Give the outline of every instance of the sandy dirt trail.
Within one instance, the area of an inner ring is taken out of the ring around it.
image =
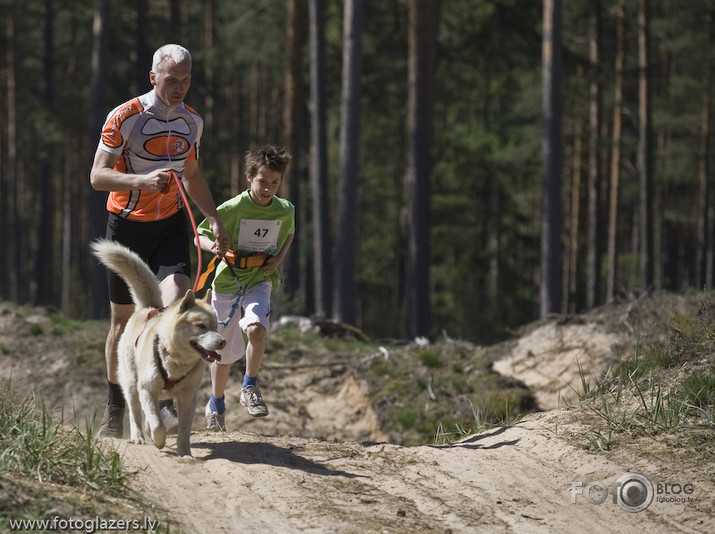
[[[592,504],[579,494],[572,505],[572,482],[610,484],[633,467],[590,453],[551,436],[543,417],[535,417],[516,426],[494,429],[451,445],[406,447],[396,445],[323,441],[299,437],[265,436],[250,432],[208,433],[200,430],[192,435],[193,460],[178,460],[171,444],[162,452],[153,447],[117,442],[123,456],[134,466],[142,470],[137,480],[138,488],[160,505],[173,532],[216,532],[336,532],[345,533],[396,532],[532,532],[711,532],[715,523],[712,514],[712,488],[699,487],[700,506],[653,502],[645,511],[631,514],[612,502],[611,492],[603,504]],[[598,490],[592,490],[592,500],[599,500]]]
[[[680,297],[642,309],[630,305],[579,321],[550,321],[526,332],[494,364],[494,370],[528,385],[545,412],[528,415],[514,427],[495,428],[450,445],[406,447],[387,443],[359,374],[330,355],[295,361],[290,365],[267,362],[261,374],[271,415],[253,420],[238,403],[239,376],[232,376],[227,393],[227,433],[209,433],[202,429],[203,406],[210,392],[210,378],[205,372],[192,433],[193,461],[176,458],[174,437],[161,452],[152,445],[135,446],[122,439],[113,442],[129,466],[139,472],[129,483],[156,506],[152,518],[162,521],[162,532],[189,534],[200,532],[429,533],[513,532],[517,533],[606,532],[715,532],[715,464],[707,446],[694,456],[695,438],[677,443],[669,435],[645,436],[607,453],[592,453],[583,448],[583,439],[567,439],[594,430],[585,414],[569,408],[583,372],[590,378],[608,368],[611,347],[628,339],[636,324],[655,321],[661,311],[679,307]],[[86,353],[104,349],[105,326],[60,339],[50,334],[52,326],[48,313],[26,316],[0,308],[0,345],[4,346],[0,375],[20,391],[40,390],[49,405],[61,402],[82,414],[91,412],[105,393],[104,362],[87,359]],[[631,514],[612,502],[612,488],[601,504],[592,504],[580,493],[572,504],[572,483],[597,485],[590,495],[593,501],[601,499],[597,484],[606,487],[630,472],[643,473],[655,486],[692,484],[691,502],[663,502],[659,493],[646,510]],[[38,326],[48,333],[44,336],[30,334]],[[609,326],[609,320],[621,325],[619,333]]]

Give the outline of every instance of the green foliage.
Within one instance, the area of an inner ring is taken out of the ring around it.
[[[421,364],[428,368],[436,368],[440,366],[440,356],[434,352],[429,350],[422,350],[417,355]]]
[[[684,402],[688,405],[701,409],[710,409],[711,415],[715,402],[715,366],[709,370],[691,372],[683,382],[683,388],[685,392],[685,397]]]

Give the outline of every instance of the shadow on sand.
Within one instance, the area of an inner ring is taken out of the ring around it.
[[[270,443],[258,442],[240,442],[233,441],[218,443],[192,443],[192,449],[209,449],[210,453],[206,456],[201,458],[201,461],[208,461],[214,459],[223,459],[233,462],[247,464],[263,464],[300,470],[313,474],[325,476],[340,476],[350,478],[358,478],[363,476],[339,470],[334,470],[325,466],[307,459],[291,451],[291,448],[278,447]]]

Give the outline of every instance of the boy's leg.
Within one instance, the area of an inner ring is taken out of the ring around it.
[[[225,365],[213,362],[210,367],[212,386],[212,391],[211,396],[205,408],[205,422],[208,430],[217,431],[225,431],[225,389],[230,372],[230,365]]]
[[[246,350],[246,372],[244,376],[243,386],[240,398],[240,403],[248,408],[249,415],[256,417],[268,416],[268,410],[262,398],[257,380],[260,367],[265,351],[265,344],[267,333],[270,328],[270,298],[272,287],[271,282],[265,282],[252,287],[244,296],[242,300],[243,316],[240,322],[242,329],[247,333],[248,343]]]
[[[260,370],[260,366],[265,352],[266,329],[263,325],[256,323],[248,326],[247,330],[248,344],[246,350],[246,375],[251,378],[256,378]]]
[[[218,331],[226,340],[226,346],[220,351],[221,361],[212,363],[210,367],[212,386],[212,393],[205,409],[205,421],[207,429],[215,431],[225,430],[225,390],[230,372],[230,365],[239,359],[245,354],[245,346],[238,318],[240,314],[235,296],[228,294],[220,294],[213,292],[212,297],[212,305],[216,311],[219,319]]]
[[[249,325],[247,330],[248,342],[246,353],[246,372],[244,377],[240,399],[241,404],[248,408],[249,415],[256,417],[260,417],[268,415],[268,410],[262,397],[258,384],[258,374],[260,369],[260,365],[265,351],[265,346],[266,328],[259,324]]]
[[[230,375],[230,364],[226,365],[215,362],[211,364],[210,368],[212,384],[212,394],[216,399],[220,399],[224,397],[225,390],[229,375]]]

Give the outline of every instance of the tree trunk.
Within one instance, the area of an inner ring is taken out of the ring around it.
[[[700,140],[699,144],[697,174],[698,191],[697,198],[697,225],[696,276],[695,276],[697,287],[712,288],[712,259],[710,253],[712,246],[709,242],[711,236],[708,226],[711,209],[709,201],[708,166],[711,104],[712,71],[711,67],[712,55],[711,51],[712,43],[712,15],[709,11],[706,17],[708,36],[708,45],[705,50],[703,73],[704,90],[701,114]]]
[[[105,90],[106,78],[105,74],[109,68],[107,58],[107,44],[109,35],[110,5],[110,0],[97,0],[93,29],[92,67],[90,115],[89,132],[88,139],[90,144],[88,152],[90,159],[89,164],[91,168],[92,160],[100,135],[102,125],[107,112],[105,104]],[[108,291],[104,269],[91,255],[87,254],[83,266],[83,279],[90,280],[91,287],[92,307],[94,316],[108,316]],[[87,197],[88,217],[87,239],[92,240],[105,234],[106,222],[106,193],[96,191],[87,183],[88,199]]]
[[[1,171],[4,185],[0,200],[3,204],[1,208],[2,225],[0,229],[3,233],[3,246],[1,250],[11,252],[3,255],[4,261],[2,266],[3,278],[7,284],[0,293],[5,298],[18,302],[20,282],[19,246],[20,240],[18,234],[19,225],[18,220],[19,214],[17,208],[18,186],[17,127],[16,90],[16,57],[15,8],[11,5],[6,21],[5,29],[6,33],[6,48],[5,52],[7,64],[6,73],[6,104],[7,114],[6,119],[7,163]]]
[[[154,52],[149,50],[149,46],[147,40],[147,22],[149,18],[149,11],[148,0],[136,0],[136,30],[134,33],[136,39],[135,50],[136,55],[133,66],[134,74],[134,86],[131,91],[134,94],[141,94],[147,91],[149,86],[149,72]]]
[[[331,247],[328,208],[327,151],[324,41],[325,29],[323,0],[309,0],[310,35],[311,117],[311,171],[314,260],[313,268],[315,299],[315,312],[320,317],[327,317],[331,310],[331,288],[330,253]]]
[[[561,162],[561,90],[561,4],[561,0],[544,0],[543,9],[543,41],[542,55],[543,99],[542,104],[544,123],[544,129],[542,142],[543,178],[541,256],[540,318],[546,318],[549,314],[561,312],[561,292],[562,288],[561,275],[561,240],[562,218],[560,164]]]
[[[625,17],[624,0],[620,0],[617,6],[616,53],[615,64],[613,124],[610,176],[608,228],[607,263],[606,302],[612,302],[615,295],[616,263],[616,243],[620,173],[622,122],[623,92],[622,91],[625,48]]]
[[[215,17],[214,0],[204,0],[204,6],[203,29],[203,49],[205,53],[203,64],[203,68],[205,79],[205,85],[206,89],[202,112],[204,120],[204,131],[209,132],[211,139],[219,139],[218,133],[215,129],[214,114],[214,95],[216,94],[215,85],[214,62],[215,52],[214,48],[215,44],[215,29],[214,31]],[[218,143],[209,143],[209,145],[214,145]]]
[[[334,318],[350,324],[355,324],[355,266],[358,160],[358,150],[360,143],[360,116],[363,11],[363,0],[346,0],[344,7],[343,61],[340,138],[340,163],[338,209],[338,217],[335,260],[336,272],[334,296]]]
[[[653,283],[653,239],[652,210],[653,206],[652,189],[652,140],[650,72],[649,63],[649,0],[639,0],[638,21],[638,70],[639,124],[637,158],[637,167],[639,179],[639,210],[640,268],[641,288],[648,289]]]
[[[54,204],[51,200],[54,196],[52,190],[53,182],[51,178],[52,171],[51,160],[52,150],[48,143],[47,137],[41,135],[38,141],[38,168],[37,179],[34,193],[35,197],[35,207],[33,220],[36,224],[34,228],[36,235],[32,252],[35,276],[31,284],[32,301],[41,304],[48,304],[54,301],[52,293],[53,286],[52,281],[53,265],[54,261],[52,231],[53,208]],[[43,76],[41,88],[42,99],[52,110],[54,95],[53,70],[53,4],[51,0],[44,0],[43,35],[44,48],[43,57]]]
[[[302,161],[303,141],[302,130],[304,102],[304,90],[302,74],[302,55],[305,38],[304,24],[305,20],[303,13],[305,8],[304,0],[287,0],[286,7],[287,18],[286,35],[288,64],[285,79],[284,134],[288,151],[293,157],[279,189],[279,196],[289,199],[295,204],[299,204],[302,170]],[[300,225],[297,229],[299,236],[294,241],[284,262],[286,275],[283,290],[289,296],[298,297],[297,307],[302,310],[307,309],[306,290],[302,281],[299,259],[306,248],[303,244],[306,235],[305,225]]]
[[[430,290],[429,277],[430,255],[429,239],[430,229],[430,178],[433,164],[431,155],[437,35],[439,4],[432,0],[410,0],[409,5],[409,23],[408,36],[409,48],[408,71],[408,166],[406,175],[407,213],[407,254],[405,274],[405,317],[406,335],[410,339],[420,336],[429,336],[431,327]]]
[[[705,178],[705,193],[704,198],[706,199],[704,228],[703,235],[704,239],[705,273],[703,284],[705,288],[709,290],[713,288],[713,280],[715,265],[715,254],[714,250],[715,228],[715,179],[712,175],[708,162],[710,155],[710,130],[709,126],[712,114],[712,101],[711,97],[712,85],[712,68],[713,28],[713,10],[711,7],[706,15],[708,43],[705,56],[705,85],[703,99],[701,143],[700,165],[699,174]]]
[[[599,293],[600,265],[600,250],[599,183],[600,170],[599,165],[599,148],[601,93],[599,78],[600,16],[600,0],[594,0],[592,4],[593,12],[590,18],[589,29],[589,52],[590,74],[589,105],[589,152],[588,175],[588,226],[586,304],[587,309],[591,309],[596,305]]]
[[[574,121],[573,144],[573,160],[571,166],[571,179],[570,202],[568,217],[568,253],[566,263],[567,268],[565,274],[567,289],[563,309],[570,310],[570,308],[579,309],[581,305],[577,305],[578,296],[578,251],[579,235],[581,178],[583,162],[582,152],[583,146],[583,127],[581,121]]]

